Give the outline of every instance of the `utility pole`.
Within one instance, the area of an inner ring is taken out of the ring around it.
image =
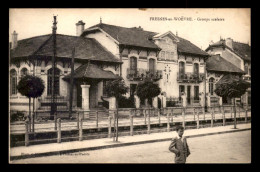
[[[205,72],[204,81],[204,109],[205,113],[207,111],[206,107],[207,109],[206,104],[206,83],[207,77],[206,64],[206,58],[208,57],[204,58],[204,74]]]
[[[74,62],[75,50],[75,46],[72,51],[72,56],[71,65],[71,69],[70,84],[70,95],[69,99],[70,97],[69,102],[69,118],[73,117],[72,116],[72,108],[73,94],[73,82],[74,68]]]
[[[52,30],[53,42],[53,48],[52,65],[52,83],[51,88],[52,86],[51,97],[51,114],[50,119],[53,120],[54,120],[54,114],[56,114],[56,100],[55,96],[56,98],[55,89],[55,71],[56,63],[55,59],[56,55],[56,32],[57,28],[56,24],[57,26],[56,17],[58,16],[53,16],[54,18]]]

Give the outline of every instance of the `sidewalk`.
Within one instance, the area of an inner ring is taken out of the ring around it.
[[[84,151],[100,149],[115,147],[125,146],[129,145],[140,144],[156,142],[165,141],[170,141],[171,139],[176,133],[175,131],[170,131],[172,132],[167,132],[147,134],[130,136],[122,136],[118,138],[119,142],[113,142],[113,138],[108,138],[89,140],[77,141],[60,143],[56,143],[37,145],[33,145],[26,147],[25,146],[10,148],[9,153],[10,151],[10,160],[22,159],[29,158],[44,156],[56,155],[75,152],[80,151]],[[234,125],[223,126],[210,128],[190,129],[185,130],[184,135],[188,138],[193,137],[197,137],[209,135],[218,134],[248,130],[251,130],[251,123],[246,124],[237,124],[237,129],[233,129]]]

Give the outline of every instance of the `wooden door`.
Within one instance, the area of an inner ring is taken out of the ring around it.
[[[90,108],[94,108],[97,107],[97,100],[98,102],[97,97],[97,83],[92,83],[89,90],[89,104]]]
[[[80,85],[81,84],[77,84],[77,107],[80,107],[81,109],[82,105],[82,89]]]

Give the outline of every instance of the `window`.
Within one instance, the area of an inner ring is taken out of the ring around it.
[[[138,84],[130,84],[130,97],[134,97],[137,85]]]
[[[160,53],[160,57],[161,59],[165,59],[165,51],[161,51]]]
[[[210,95],[213,95],[214,91],[213,93],[214,85],[214,78],[210,78],[209,81],[209,91]]]
[[[179,62],[179,76],[182,80],[184,78],[185,72],[185,63],[183,62]]]
[[[166,52],[166,56],[165,60],[170,60],[170,53],[168,52]]]
[[[107,81],[104,80],[103,83],[103,96],[107,96],[107,92],[106,89],[107,85]]]
[[[155,60],[153,59],[149,59],[149,72],[154,73],[155,71]]]
[[[21,77],[26,76],[24,75],[28,75],[28,71],[27,68],[23,68],[21,71]]]
[[[194,63],[194,74],[199,75],[199,67],[198,63]]]
[[[54,93],[55,95],[59,95],[60,81],[59,83],[60,75],[60,70],[57,68],[55,68],[54,84]],[[48,85],[47,90],[47,95],[51,95],[52,93],[52,76],[53,70],[52,68],[48,70],[48,77],[47,84],[48,82],[47,87]]]
[[[174,52],[171,52],[170,59],[171,60],[175,59],[174,58]]]
[[[248,66],[249,65],[245,65],[244,67],[244,71],[246,72],[247,75],[249,73]]]
[[[136,74],[137,72],[137,58],[135,57],[130,57],[130,74]]]
[[[10,72],[10,81],[11,95],[16,95],[17,93],[17,74],[16,70],[12,69]]]
[[[199,86],[194,86],[194,100],[199,100]]]
[[[180,85],[179,88],[179,100],[181,100],[182,92],[185,92],[185,88],[184,85]]]

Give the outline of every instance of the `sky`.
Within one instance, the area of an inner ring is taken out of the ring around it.
[[[108,9],[68,8],[64,9],[60,8],[46,8],[42,9],[38,8],[20,9],[11,8],[9,11],[9,40],[11,40],[11,33],[15,30],[18,34],[18,40],[52,33],[53,16],[57,15],[57,34],[76,35],[76,23],[81,19],[85,24],[85,29],[99,23],[101,18],[103,23],[125,27],[137,27],[141,26],[144,30],[162,33],[170,31],[174,34],[178,31],[178,36],[188,40],[205,51],[211,41],[215,42],[220,40],[220,37],[225,39],[230,37],[235,41],[244,43],[248,43],[251,45],[251,10],[246,8],[240,9],[227,9],[216,9],[212,8],[206,9],[184,9],[179,8],[155,9],[149,9],[143,10],[131,8],[132,9]],[[159,17],[167,18],[167,20],[151,20],[152,17],[161,18]],[[174,20],[177,18],[188,18],[193,20],[191,21],[184,19],[186,21]],[[220,21],[211,21],[216,18],[222,19]]]

